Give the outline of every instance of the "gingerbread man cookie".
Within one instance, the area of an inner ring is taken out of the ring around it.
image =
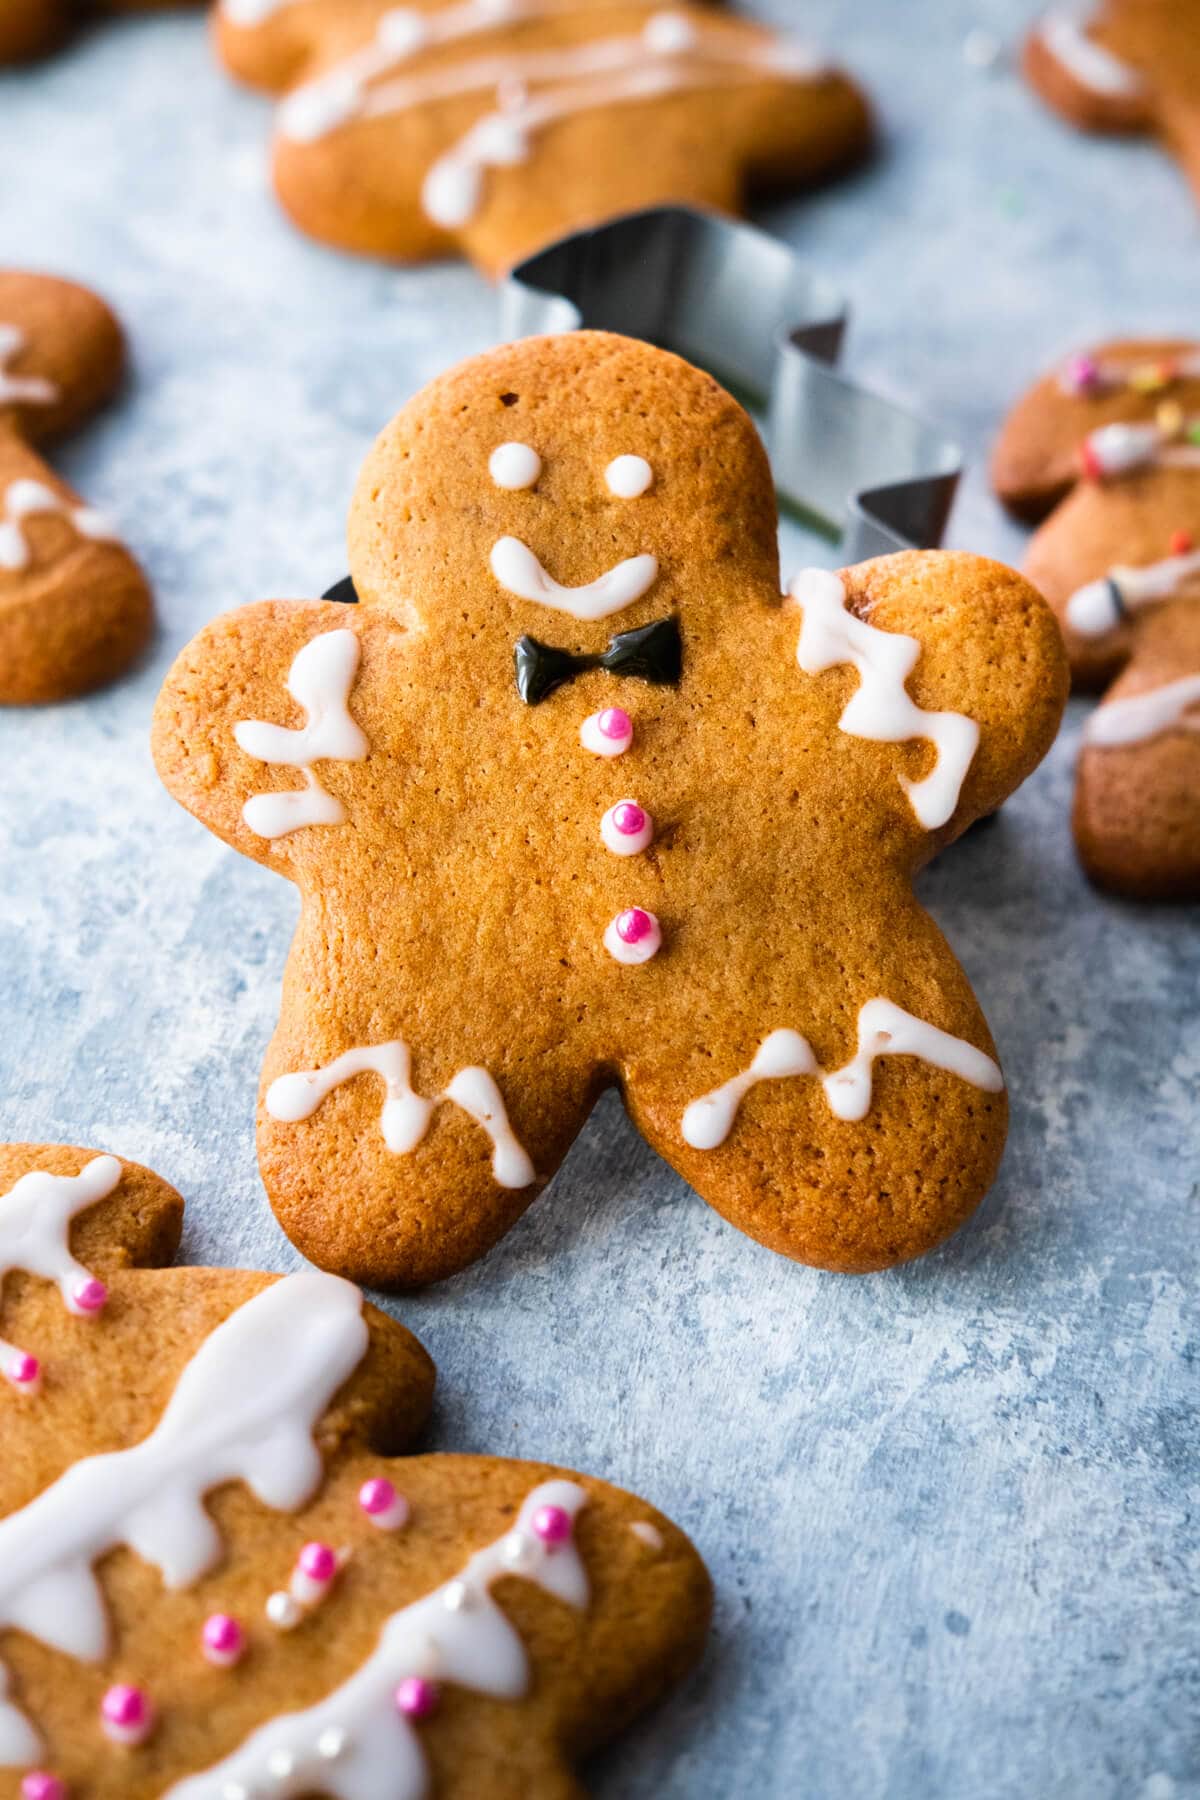
[[[86,505],[41,459],[34,447],[75,430],[109,399],[121,376],[124,346],[116,319],[97,296],[71,283],[46,276],[0,271],[0,703],[30,703],[62,699],[95,687],[119,674],[145,647],[152,625],[152,604],[146,581],[106,517]]]
[[[262,1087],[258,1137],[263,1178],[285,1229],[314,1261],[388,1285],[445,1277],[482,1253],[514,1222],[557,1168],[602,1088],[617,1084],[648,1142],[733,1223],[788,1255],[839,1270],[875,1269],[931,1248],[970,1213],[994,1176],[1006,1130],[1002,1083],[979,1007],[943,939],[910,893],[915,869],[1012,790],[1054,738],[1067,680],[1057,626],[1037,594],[1014,573],[978,557],[909,553],[834,575],[811,570],[782,603],[771,474],[753,424],[716,382],[665,351],[604,333],[576,333],[504,346],[441,377],[404,409],[367,459],[350,516],[351,563],[360,605],[265,603],[214,621],[180,657],[159,699],[153,745],[161,775],[175,796],[227,842],[297,882],[304,904]]]
[[[398,7],[374,0],[223,0],[216,13],[219,51],[235,74],[274,91],[290,89],[279,110],[273,170],[280,198],[302,230],[343,248],[410,261],[463,251],[488,273],[499,273],[536,248],[578,227],[659,202],[688,202],[736,212],[748,189],[811,182],[849,161],[866,147],[870,129],[866,103],[857,89],[813,51],[701,4],[665,7],[650,0],[461,0]]]
[[[683,1675],[703,1645],[711,1603],[707,1575],[686,1537],[651,1507],[601,1482],[538,1465],[477,1456],[396,1456],[425,1423],[434,1371],[419,1343],[338,1277],[311,1271],[281,1279],[243,1271],[167,1267],[179,1236],[182,1201],[149,1170],[77,1148],[0,1146],[0,1257],[3,1329],[28,1349],[6,1346],[0,1395],[0,1792],[26,1800],[424,1799],[561,1800],[580,1793],[566,1763],[611,1734]]]
[[[78,23],[95,11],[114,13],[147,10],[158,10],[177,4],[179,0],[94,0],[93,4],[85,5],[83,0],[0,0],[0,65],[29,60],[45,54],[61,42]]]
[[[1086,130],[1125,133],[1155,133],[1179,158],[1192,185],[1200,194],[1200,9],[1195,0],[1102,0],[1095,6],[1064,4],[1053,7],[1038,21],[1026,41],[1024,63],[1028,80],[1045,100],[1070,121]]]
[[[1017,512],[1032,518],[1051,513],[1032,540],[1024,569],[1060,617],[1074,677],[1081,687],[1098,688],[1119,677],[1085,730],[1074,812],[1075,837],[1084,866],[1099,884],[1142,898],[1200,897],[1200,342],[1118,341],[1075,355],[1033,387],[1010,415],[996,449],[992,473],[998,494]]]

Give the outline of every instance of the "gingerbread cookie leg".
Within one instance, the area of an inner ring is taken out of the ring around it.
[[[105,305],[84,289],[49,277],[0,272],[0,702],[22,704],[65,699],[112,680],[142,652],[152,628],[152,603],[144,577],[117,537],[115,527],[82,500],[46,466],[33,448],[79,426],[110,396],[120,376],[123,354],[119,328]]]

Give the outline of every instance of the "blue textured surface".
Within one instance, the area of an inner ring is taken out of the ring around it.
[[[1200,1793],[1197,1735],[1197,1240],[1200,951],[1193,918],[1099,898],[1080,880],[1066,819],[1082,704],[1074,702],[1063,741],[994,828],[971,837],[925,878],[924,893],[973,976],[1006,1061],[1015,1118],[1002,1178],[972,1225],[923,1264],[874,1279],[838,1279],[787,1265],[717,1221],[641,1144],[610,1096],[546,1197],[483,1266],[397,1309],[440,1362],[439,1446],[560,1459],[640,1490],[689,1528],[713,1569],[719,1596],[716,1638],[700,1675],[592,1771],[602,1800],[1177,1800]],[[375,431],[422,381],[494,335],[493,298],[464,267],[399,273],[341,259],[294,236],[264,189],[264,108],[213,68],[198,17],[114,25],[32,74],[0,79],[0,258],[75,275],[108,292],[130,327],[137,368],[126,402],[68,452],[62,465],[92,501],[116,513],[157,586],[163,628],[152,659],[130,680],[87,704],[0,719],[0,1085],[3,1135],[107,1146],[152,1164],[187,1194],[189,1258],[293,1267],[255,1176],[251,1106],[295,906],[287,885],[227,852],[165,798],[148,761],[147,717],[175,651],[214,611],[269,594],[311,595],[344,570],[344,511],[359,461]],[[952,542],[1017,558],[1022,538],[988,499],[981,460],[1001,412],[1043,363],[1092,333],[1194,329],[1200,260],[1198,217],[1173,164],[1148,146],[1085,141],[1040,110],[1006,64],[981,74],[962,55],[970,30],[1013,44],[1027,7],[967,0],[811,0],[803,21],[866,79],[882,102],[886,152],[870,171],[771,219],[855,300],[850,367],[962,433],[977,463],[953,520]]]

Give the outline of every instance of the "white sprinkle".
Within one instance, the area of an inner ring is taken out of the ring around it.
[[[265,1609],[268,1620],[279,1629],[290,1630],[298,1624],[303,1616],[301,1607],[291,1593],[284,1591],[278,1591],[269,1596]]]
[[[340,1757],[345,1750],[348,1740],[347,1732],[339,1727],[332,1727],[320,1733],[316,1746],[318,1755],[324,1760],[333,1761]]]

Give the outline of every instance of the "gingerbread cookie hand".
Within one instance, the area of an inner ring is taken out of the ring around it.
[[[853,84],[812,51],[706,5],[657,6],[645,0],[457,0],[453,5],[391,7],[378,0],[225,0],[216,13],[219,50],[236,73],[268,88],[291,87],[279,110],[273,174],[283,204],[306,232],[346,248],[411,260],[461,249],[493,275],[569,230],[655,203],[681,202],[737,211],[750,188],[817,179],[864,150],[871,131],[866,103]]]
[[[604,1739],[686,1672],[703,1643],[711,1601],[705,1570],[682,1532],[631,1495],[563,1470],[478,1456],[397,1456],[425,1422],[434,1368],[416,1340],[339,1278],[310,1271],[283,1279],[242,1271],[166,1267],[181,1226],[180,1198],[151,1172],[111,1156],[57,1146],[0,1146],[0,1274],[3,1329],[39,1356],[7,1346],[0,1392],[0,1780],[42,1800],[222,1800],[236,1792],[287,1800],[318,1793],[340,1800],[427,1795],[558,1800],[577,1792],[566,1762]]]
[[[1086,869],[1100,884],[1141,897],[1183,897],[1200,893],[1200,745],[1194,726],[1200,659],[1194,623],[1200,608],[1200,343],[1120,341],[1075,354],[1020,401],[1004,427],[993,464],[997,489],[1020,510],[1042,512],[1059,500],[1031,541],[1024,568],[1059,616],[1076,684],[1093,689],[1121,677],[1086,729],[1075,808],[1075,837]]]
[[[65,699],[114,678],[143,650],[152,626],[152,605],[145,579],[108,520],[76,495],[44,462],[35,448],[78,427],[111,397],[124,364],[121,333],[110,311],[95,295],[70,283],[43,276],[0,271],[0,703],[23,704]]]
[[[961,971],[910,895],[913,870],[973,817],[996,806],[1048,747],[1061,711],[1066,679],[1058,633],[1041,600],[1012,572],[974,557],[906,555],[801,582],[791,602],[781,596],[773,487],[761,443],[743,410],[710,378],[645,343],[586,332],[507,346],[447,374],[403,409],[366,462],[350,516],[351,564],[360,605],[254,609],[217,621],[178,662],[158,706],[154,753],[171,791],[232,842],[292,874],[305,897],[261,1094],[258,1143],[265,1184],[284,1227],[315,1261],[389,1285],[441,1278],[482,1253],[519,1215],[561,1162],[601,1087],[618,1082],[649,1138],[716,1207],[790,1255],[840,1268],[878,1267],[931,1246],[968,1212],[990,1181],[1004,1136],[1004,1107],[990,1041]],[[308,816],[277,839],[249,841],[247,751],[289,763],[270,784],[296,789],[296,734],[333,724],[347,736],[312,772],[338,803],[338,819]],[[783,1031],[797,1064],[744,1098],[719,1140],[695,1142],[693,1103],[747,1071],[765,1040]],[[342,671],[334,697],[306,693],[311,659],[329,657]],[[937,1139],[946,1165],[931,1201],[923,1135]],[[867,1164],[887,1136],[886,1179]]]

